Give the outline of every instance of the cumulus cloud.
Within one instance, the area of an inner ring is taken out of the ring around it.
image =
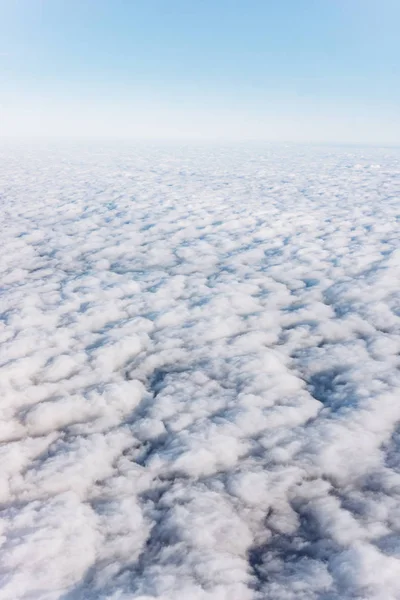
[[[262,600],[351,600],[396,600],[400,595],[400,404],[400,302],[399,193],[400,155],[398,150],[282,147],[254,148],[131,148],[127,146],[70,146],[34,150],[27,147],[0,150],[2,251],[0,255],[0,388],[2,407],[0,422],[0,600]]]

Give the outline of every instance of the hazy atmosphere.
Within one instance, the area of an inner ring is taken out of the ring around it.
[[[399,4],[393,0],[246,2],[0,0],[0,600],[400,600],[400,159]]]
[[[2,133],[8,136],[97,137],[182,140],[255,140],[270,141],[400,143],[400,45],[398,33],[400,6],[398,0],[286,0],[282,2],[210,0],[195,2],[184,0],[0,0],[0,113]]]

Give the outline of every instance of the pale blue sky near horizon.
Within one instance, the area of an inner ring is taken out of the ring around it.
[[[0,135],[7,137],[65,137],[200,140],[247,140],[400,144],[400,0],[264,0],[205,0],[196,2],[187,0],[0,0]]]

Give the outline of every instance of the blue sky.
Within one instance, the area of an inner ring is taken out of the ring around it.
[[[0,132],[6,136],[67,136],[166,139],[257,140],[400,143],[400,40],[398,34],[400,4],[399,0],[239,0],[0,0]]]

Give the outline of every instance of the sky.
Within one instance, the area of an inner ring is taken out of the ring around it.
[[[396,0],[201,0],[0,0],[0,136],[5,137],[61,137],[193,140],[273,141],[400,144],[400,39],[398,35],[400,3]]]

